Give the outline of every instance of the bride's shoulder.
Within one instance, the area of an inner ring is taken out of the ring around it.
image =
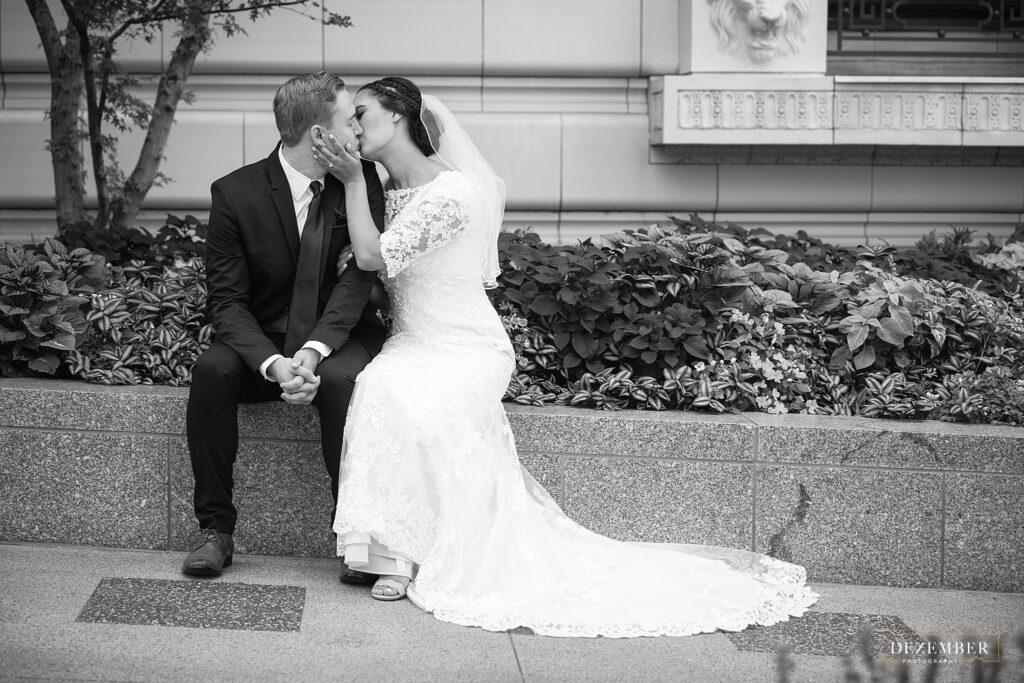
[[[470,180],[463,172],[454,170],[444,170],[435,179],[432,184],[432,189],[438,193],[462,196],[472,192],[473,185]]]

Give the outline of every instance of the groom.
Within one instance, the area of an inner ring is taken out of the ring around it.
[[[267,158],[241,168],[213,183],[207,250],[208,311],[216,339],[194,364],[187,411],[187,436],[195,482],[194,507],[203,538],[182,564],[184,574],[215,577],[232,562],[236,510],[232,502],[233,468],[238,447],[237,405],[279,399],[295,404],[313,404],[319,410],[323,456],[336,499],[344,423],[356,376],[382,348],[386,330],[368,301],[377,273],[347,267],[339,276],[336,267],[341,250],[349,244],[343,186],[312,158],[313,142],[329,134],[357,144],[358,124],[352,99],[340,77],[322,72],[293,77],[278,89],[273,105],[281,142]],[[372,162],[363,162],[371,212],[379,230],[384,224],[384,192]],[[341,576],[346,583],[366,582],[357,573]]]

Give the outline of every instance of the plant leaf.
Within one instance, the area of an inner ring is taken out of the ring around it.
[[[847,334],[847,345],[851,351],[855,351],[863,345],[867,338],[869,330],[869,325],[858,323],[851,328]]]
[[[572,335],[572,344],[573,348],[580,357],[584,359],[590,359],[598,352],[599,344],[593,337],[587,334],[578,332]]]
[[[853,359],[854,368],[861,369],[868,367],[874,363],[876,356],[874,348],[870,345],[866,345]]]
[[[529,305],[530,310],[542,316],[549,316],[553,315],[559,311],[560,307],[553,297],[546,295],[541,295],[534,299]]]

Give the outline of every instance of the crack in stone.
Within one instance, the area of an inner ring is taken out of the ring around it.
[[[838,461],[840,465],[846,464],[847,460],[853,455],[867,448],[881,439],[884,434],[882,433],[878,433],[872,438],[843,453]]]
[[[939,453],[929,439],[927,439],[925,435],[914,433],[906,433],[901,434],[902,438],[907,440],[916,445],[923,446],[926,450],[934,459],[937,464],[942,464],[942,459]]]
[[[792,555],[785,541],[785,537],[795,526],[804,522],[811,508],[811,498],[803,483],[798,484],[799,499],[792,518],[779,531],[772,535],[769,541],[768,555],[784,561],[792,561]]]

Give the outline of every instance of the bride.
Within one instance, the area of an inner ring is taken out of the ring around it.
[[[330,139],[313,150],[319,162],[345,184],[347,217],[355,261],[360,270],[378,270],[392,301],[393,330],[381,353],[358,376],[347,419],[335,523],[339,551],[349,568],[380,576],[371,592],[375,599],[396,600],[406,596],[440,620],[498,631],[524,627],[546,636],[620,637],[693,634],[771,624],[802,614],[819,597],[807,586],[804,568],[748,551],[709,546],[622,542],[601,536],[574,523],[520,464],[501,400],[515,365],[513,348],[485,292],[498,275],[497,240],[504,204],[504,185],[476,149],[450,111],[407,79],[391,77],[368,83],[355,96],[358,148]],[[390,174],[384,234],[379,234],[371,218],[359,156],[380,162]]]

